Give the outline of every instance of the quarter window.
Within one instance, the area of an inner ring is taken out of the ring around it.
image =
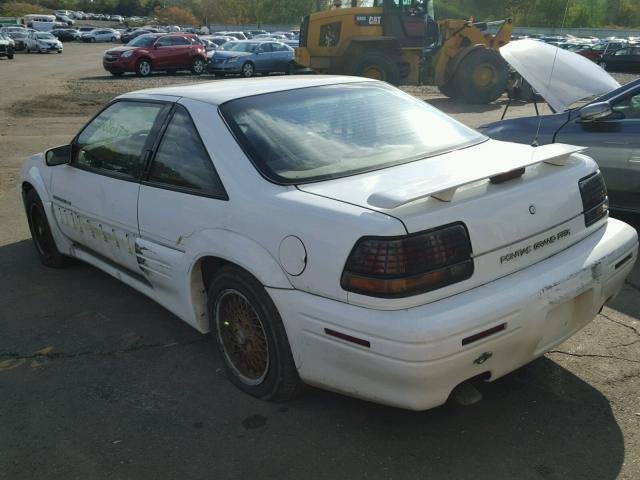
[[[179,107],[175,112],[164,134],[151,167],[148,179],[151,183],[164,185],[191,192],[215,196],[225,196],[224,189],[205,148],[190,117],[183,108]]]
[[[142,163],[141,158],[147,138],[164,104],[121,101],[114,103],[98,115],[82,132],[77,140],[75,148],[76,152],[73,165],[112,175],[133,179],[138,177],[141,171]]]

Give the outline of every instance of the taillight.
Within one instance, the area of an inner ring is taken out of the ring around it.
[[[403,297],[432,291],[470,278],[474,269],[471,246],[467,229],[463,224],[457,223],[427,231],[402,237],[364,237],[357,242],[348,259],[341,280],[341,286],[345,290],[366,295],[386,298]]]
[[[600,171],[598,171],[580,180],[579,185],[583,206],[583,211],[586,228],[595,223],[599,220],[607,216],[609,209],[607,191],[605,183]]]

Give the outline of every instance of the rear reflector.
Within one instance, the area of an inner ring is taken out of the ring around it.
[[[324,330],[325,334],[362,346],[370,348],[370,342],[366,340],[362,339],[343,333],[330,329],[326,328]]]
[[[463,346],[474,342],[506,329],[506,323],[496,326],[474,335],[467,337],[462,340],[462,344]]]

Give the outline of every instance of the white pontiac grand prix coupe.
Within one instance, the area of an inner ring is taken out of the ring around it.
[[[140,91],[118,97],[93,118],[69,144],[28,158],[21,172],[20,186],[34,242],[44,265],[61,268],[71,256],[96,266],[157,301],[200,332],[212,332],[232,382],[252,396],[280,401],[293,397],[303,382],[357,397],[409,409],[427,409],[444,403],[454,387],[476,376],[492,381],[537,358],[585,326],[619,292],[638,255],[636,230],[608,216],[607,191],[596,164],[576,147],[556,144],[537,148],[491,140],[388,84],[359,78],[294,76],[216,82]]]

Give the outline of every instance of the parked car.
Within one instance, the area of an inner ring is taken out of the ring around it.
[[[236,41],[235,37],[216,35],[209,35],[200,37],[208,40],[214,43],[219,47],[227,43],[228,42],[232,42]]]
[[[137,29],[125,33],[121,35],[121,39],[122,43],[127,44],[132,40],[142,35],[150,33],[159,33],[159,30],[155,29]]]
[[[5,57],[11,60],[14,58],[15,44],[14,40],[4,33],[0,33],[0,58]]]
[[[230,74],[239,74],[244,77],[250,77],[257,73],[263,73],[280,72],[291,73],[295,70],[294,49],[280,42],[270,41],[265,42],[248,40],[242,41],[229,42],[214,52],[207,66],[207,71],[219,76]]]
[[[28,30],[26,28],[18,27],[10,26],[12,27],[4,27],[0,28],[0,32],[8,36],[14,41],[15,45],[15,51],[21,51],[25,49],[26,41],[29,34]]]
[[[605,41],[585,48],[575,52],[585,57],[594,62],[599,62],[602,56],[607,53],[613,51],[620,49],[626,46],[626,42],[620,41]]]
[[[607,185],[609,201],[612,209],[640,213],[640,79],[622,86],[601,68],[577,55],[549,47],[543,48],[538,45],[521,43],[528,41],[524,40],[515,45],[501,48],[502,56],[544,97],[556,114],[509,119],[484,125],[479,130],[494,139],[530,144],[534,142],[541,145],[554,143],[579,145],[587,148],[586,152],[597,162]],[[576,102],[584,98],[592,99],[584,105],[572,108]]]
[[[81,37],[81,33],[79,31],[72,29],[56,29],[49,32],[62,42],[69,41],[76,41]]]
[[[478,376],[493,381],[548,352],[590,322],[620,291],[638,256],[638,239],[634,228],[607,216],[605,187],[595,162],[572,146],[554,145],[535,147],[493,141],[419,100],[387,84],[361,77],[299,77],[248,79],[154,89],[125,94],[106,106],[68,144],[28,158],[18,179],[36,252],[45,266],[63,267],[70,256],[96,266],[146,295],[201,332],[211,331],[230,380],[245,392],[262,399],[281,401],[294,397],[302,382],[388,405],[419,410],[443,404],[456,386]]]
[[[85,33],[90,32],[96,29],[98,27],[90,26],[79,26],[77,30],[82,33]]]
[[[21,51],[25,49],[26,39],[29,33],[27,29],[21,27],[11,26],[0,28],[0,33],[1,33],[11,38],[14,42],[15,47],[15,51]]]
[[[55,16],[57,21],[65,24],[68,26],[73,26],[75,22],[70,18],[66,15],[62,15],[56,14]]]
[[[603,55],[599,61],[599,65],[606,70],[615,71],[640,71],[640,46],[630,46]]]
[[[26,53],[30,53],[34,52],[41,53],[55,52],[59,53],[63,53],[63,44],[55,37],[51,33],[45,32],[31,32],[26,39],[25,45]]]
[[[103,67],[114,75],[121,75],[126,72],[134,72],[139,76],[147,77],[154,71],[165,71],[173,73],[179,70],[190,70],[193,74],[198,75],[205,72],[206,62],[206,52],[204,46],[198,42],[196,36],[192,34],[145,34],[131,41],[128,45],[107,50],[104,54],[103,61]]]
[[[115,42],[120,40],[120,34],[117,30],[111,29],[96,29],[82,34],[81,41],[94,43],[97,42]]]

